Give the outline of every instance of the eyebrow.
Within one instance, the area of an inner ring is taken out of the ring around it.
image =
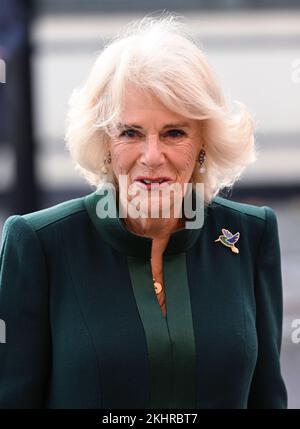
[[[163,130],[169,128],[190,128],[190,124],[187,122],[184,122],[180,123],[172,123],[164,125]],[[127,124],[119,123],[117,127],[119,129],[135,128],[136,129],[143,130],[143,127],[137,124]]]

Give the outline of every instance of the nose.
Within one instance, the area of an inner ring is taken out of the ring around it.
[[[162,143],[161,143],[159,138],[160,137],[155,134],[153,134],[148,136],[148,137],[145,141],[145,145],[143,145],[143,151],[140,160],[143,165],[144,166],[153,169],[163,164],[164,162],[164,154],[162,148]]]

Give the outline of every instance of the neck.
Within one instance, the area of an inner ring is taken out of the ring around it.
[[[134,233],[138,235],[149,237],[157,242],[164,241],[168,240],[171,234],[177,230],[183,228],[185,223],[183,218],[138,218],[136,219],[128,217],[123,219],[127,228]]]
[[[129,215],[123,218],[123,221],[127,229],[135,234],[140,236],[144,236],[152,239],[152,257],[162,256],[168,244],[171,234],[176,231],[180,229],[184,229],[185,227],[186,217],[172,217],[166,218],[162,217],[154,218],[147,217],[143,218],[144,217],[133,218]],[[119,192],[117,194],[118,201],[120,201]]]

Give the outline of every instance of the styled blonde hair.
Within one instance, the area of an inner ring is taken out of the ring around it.
[[[101,168],[108,150],[111,129],[116,126],[122,107],[122,102],[126,84],[133,83],[157,96],[169,109],[185,117],[201,121],[201,134],[206,153],[205,165],[207,170],[203,173],[199,173],[199,163],[196,163],[191,179],[192,183],[204,183],[204,195],[206,204],[225,187],[231,187],[241,175],[246,166],[257,159],[253,135],[254,123],[245,106],[237,101],[238,112],[234,113],[224,96],[212,69],[203,52],[188,32],[185,25],[180,22],[179,17],[165,13],[156,18],[148,16],[127,26],[125,30],[107,43],[95,62],[83,86],[74,90],[69,101],[69,109],[66,122],[66,143],[76,167],[92,186],[99,186],[103,179]],[[109,171],[108,180],[117,185],[113,172]]]

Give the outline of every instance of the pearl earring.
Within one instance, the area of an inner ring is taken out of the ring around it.
[[[106,175],[107,175],[108,171],[108,167],[107,169],[106,165],[111,163],[111,152],[109,151],[107,155],[104,158],[104,164],[101,168],[101,172]]]

